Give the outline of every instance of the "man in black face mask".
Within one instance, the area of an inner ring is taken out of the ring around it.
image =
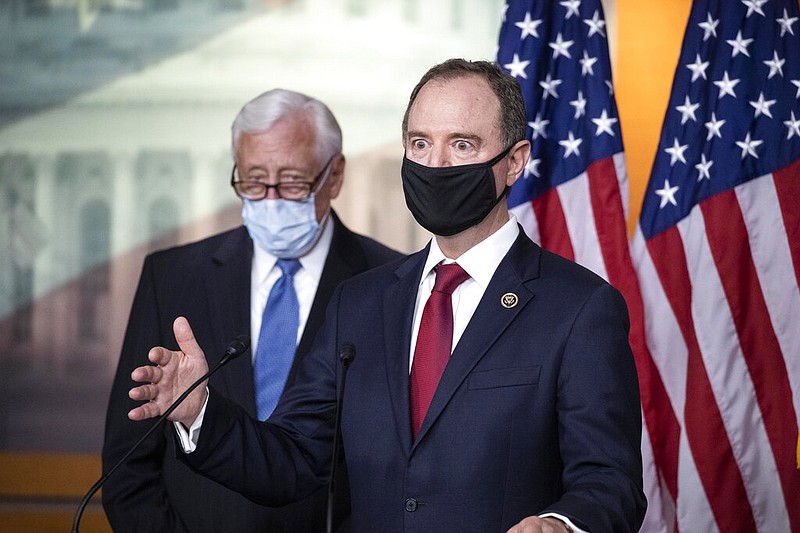
[[[522,98],[517,83],[491,63],[450,60],[431,69],[414,89],[403,123],[404,157],[402,175],[407,202],[416,219],[436,236],[424,250],[341,284],[332,298],[325,324],[301,370],[304,379],[286,392],[272,417],[265,422],[255,421],[211,389],[197,391],[173,415],[187,464],[257,501],[273,504],[291,501],[325,482],[330,463],[339,375],[338,354],[343,343],[352,343],[359,355],[349,371],[342,412],[342,444],[350,478],[353,531],[476,532],[638,531],[645,511],[640,450],[641,418],[636,371],[628,342],[628,319],[624,300],[610,285],[585,269],[539,248],[527,238],[505,205],[505,193],[522,172],[529,154]],[[204,356],[186,320],[178,319],[173,328],[182,351],[151,349],[150,360],[158,365],[134,370],[134,379],[147,383],[130,391],[133,399],[149,401],[129,413],[134,421],[157,415],[206,368]]]

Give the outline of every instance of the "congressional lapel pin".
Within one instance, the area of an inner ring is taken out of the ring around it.
[[[518,299],[517,295],[511,292],[509,292],[502,295],[501,300],[501,304],[504,308],[509,309],[515,307],[518,303]]]

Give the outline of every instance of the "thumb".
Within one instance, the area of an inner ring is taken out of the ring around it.
[[[197,341],[188,320],[181,316],[176,318],[173,324],[173,332],[180,349],[183,353],[191,359],[195,359],[199,357],[203,358],[204,354]]]

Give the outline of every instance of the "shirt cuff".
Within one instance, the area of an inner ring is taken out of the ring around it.
[[[209,394],[208,388],[206,386],[206,398],[200,412],[193,423],[191,427],[187,429],[181,422],[172,422],[176,430],[183,452],[187,454],[194,452],[196,449],[199,438],[199,435],[207,406]]]
[[[541,518],[552,517],[556,518],[561,521],[568,525],[572,532],[573,533],[589,533],[588,531],[580,529],[576,526],[566,517],[562,515],[555,513],[546,513],[538,516]]]

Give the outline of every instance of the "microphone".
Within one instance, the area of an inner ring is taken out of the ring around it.
[[[348,369],[355,357],[356,353],[354,345],[350,343],[344,343],[340,349],[339,358],[342,364],[342,379],[336,404],[336,416],[333,440],[332,462],[328,488],[326,529],[327,533],[332,533],[333,529],[333,509],[335,486],[335,477],[339,453],[339,443],[341,428],[342,407]]]
[[[82,515],[91,498],[102,486],[107,480],[152,433],[177,408],[194,389],[223,366],[246,351],[251,343],[248,335],[239,335],[228,344],[220,361],[211,369],[186,389],[157,420],[152,426],[126,453],[117,463],[90,488],[77,508],[72,527],[72,533],[79,533],[79,526]]]

